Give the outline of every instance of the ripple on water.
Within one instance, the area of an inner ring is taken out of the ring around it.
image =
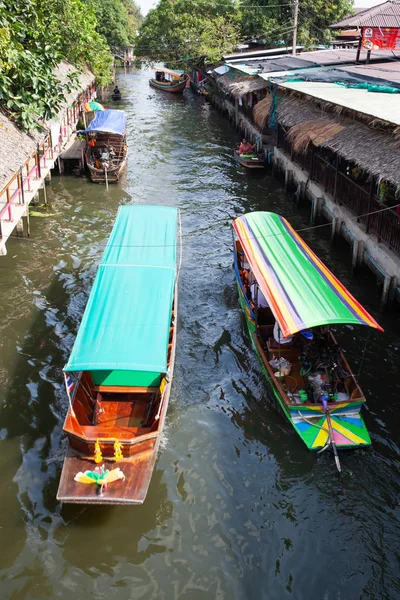
[[[278,412],[256,360],[237,301],[232,264],[230,221],[249,210],[276,210],[287,216],[296,228],[308,227],[309,207],[296,211],[280,185],[267,174],[253,177],[238,169],[231,152],[239,136],[209,105],[185,92],[184,98],[171,98],[148,89],[148,73],[131,71],[117,81],[125,99],[121,107],[128,111],[129,166],[122,183],[107,190],[84,179],[54,177],[48,192],[53,217],[31,220],[31,239],[9,241],[9,256],[1,258],[0,384],[0,464],[2,476],[0,491],[0,591],[3,598],[110,598],[210,600],[293,598],[366,599],[399,597],[399,442],[398,413],[399,327],[396,313],[380,318],[387,331],[384,335],[373,332],[363,353],[363,332],[337,331],[352,364],[363,367],[361,382],[369,398],[365,416],[375,446],[371,450],[340,455],[344,474],[339,479],[328,451],[318,457],[304,449],[292,428]],[[173,390],[159,456],[145,504],[135,509],[57,505],[55,498],[66,442],[61,426],[68,405],[62,385],[62,370],[74,341],[97,267],[119,205],[138,202],[179,206],[182,213],[184,254],[179,289],[178,346]],[[366,273],[351,281],[348,248],[340,244],[331,249],[326,230],[303,233],[316,252],[372,311],[376,310],[372,278]]]

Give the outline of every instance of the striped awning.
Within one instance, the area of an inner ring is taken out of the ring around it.
[[[290,336],[296,332],[322,325],[337,324],[365,325],[383,331],[375,320],[337,279],[299,236],[284,217],[274,213],[264,212],[255,212],[241,216],[234,221],[233,225],[255,278],[277,321],[284,337]]]

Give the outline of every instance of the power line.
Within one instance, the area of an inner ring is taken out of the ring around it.
[[[393,206],[380,209],[352,217],[349,218],[348,221],[358,220],[365,217],[381,213],[389,210],[393,210],[399,207],[400,203]],[[144,245],[121,245],[117,247],[142,248],[160,248],[175,247],[176,244],[145,245]],[[306,227],[299,229],[293,229],[297,233],[301,233],[323,228],[326,227],[332,227],[332,222]],[[285,234],[287,232],[281,232],[260,236],[247,236],[247,239],[252,240],[274,238]],[[182,234],[182,238],[193,238],[193,233],[189,233],[187,234]],[[244,215],[239,215],[239,217]]]

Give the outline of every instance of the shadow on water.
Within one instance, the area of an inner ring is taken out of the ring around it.
[[[148,72],[131,71],[117,81],[125,101],[118,106],[128,111],[128,172],[119,186],[95,186],[85,179],[54,178],[48,193],[55,216],[33,219],[31,240],[10,240],[8,256],[0,261],[0,303],[6,316],[0,323],[0,465],[2,475],[0,489],[0,588],[2,597],[11,599],[50,598],[229,600],[286,598],[369,599],[399,597],[399,419],[398,415],[400,334],[398,313],[377,317],[386,330],[385,334],[372,333],[364,353],[365,330],[340,329],[337,335],[355,372],[362,366],[360,382],[369,401],[365,416],[374,443],[371,450],[340,455],[345,474],[339,479],[329,451],[320,456],[308,452],[277,408],[256,359],[238,303],[234,279],[230,224],[237,215],[253,210],[273,210],[287,217],[297,230],[308,226],[308,207],[295,208],[279,183],[267,173],[251,177],[235,165],[232,152],[239,136],[208,104],[186,92],[182,98],[159,93],[148,88]],[[139,202],[180,206],[182,216],[184,253],[179,289],[178,343],[174,383],[162,447],[144,506],[121,508],[58,505],[55,498],[65,445],[61,427],[68,403],[62,385],[62,369],[72,345],[106,239],[120,204]],[[378,304],[372,277],[365,272],[351,279],[348,248],[340,242],[331,249],[328,229],[320,228],[302,234],[312,248],[375,316]]]

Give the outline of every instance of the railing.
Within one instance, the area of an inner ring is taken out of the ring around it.
[[[42,169],[47,169],[48,161],[54,159],[57,152],[57,144],[53,147],[50,133],[42,143],[38,145],[36,150],[23,165],[18,173],[14,175],[0,194],[0,206],[4,203],[3,208],[0,208],[0,241],[3,237],[2,228],[2,221],[13,222],[13,207],[16,205],[21,205],[25,204],[25,192],[32,192],[32,179],[36,180],[41,179]],[[91,99],[96,91],[93,85],[88,90],[80,95],[78,100],[74,102],[72,108],[68,108],[60,123],[60,134],[58,144],[66,138],[70,138],[70,132],[66,129],[75,127],[81,113],[84,109],[83,104]]]
[[[378,242],[384,242],[393,250],[400,253],[400,215],[395,210],[380,202],[374,191],[376,187],[375,179],[365,184],[358,183],[338,169],[338,158],[332,151],[330,160],[323,157],[313,147],[304,153],[294,153],[292,147],[283,130],[279,127],[278,134],[278,146],[282,149],[297,163],[305,170],[309,172],[310,179],[319,183],[323,186],[324,190],[332,195],[335,203],[346,206],[355,216],[359,217],[358,221],[364,224],[367,233],[374,233],[378,238]]]

